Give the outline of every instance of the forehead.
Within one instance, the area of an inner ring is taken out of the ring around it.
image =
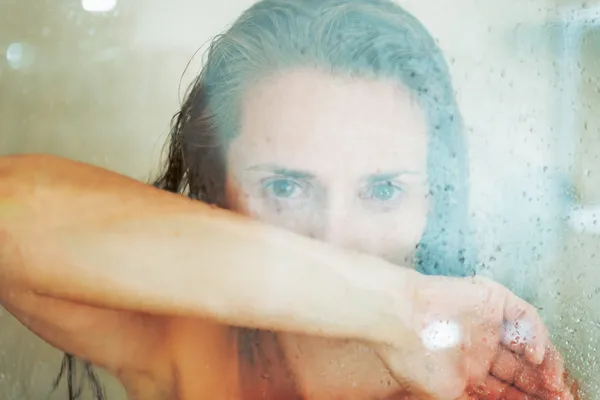
[[[314,70],[307,69],[282,72],[263,80],[248,89],[243,99],[240,135],[232,141],[228,157],[231,163],[240,167],[264,163],[277,164],[290,168],[306,170],[322,175],[339,173],[342,168],[348,175],[380,172],[380,170],[424,170],[426,163],[427,141],[427,125],[424,112],[407,89],[389,80],[370,80],[362,78],[337,76]]]

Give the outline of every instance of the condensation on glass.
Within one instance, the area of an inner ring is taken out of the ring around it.
[[[479,0],[404,0],[400,3],[424,22],[446,53],[466,127],[470,162],[470,213],[475,222],[479,274],[496,279],[536,305],[548,323],[555,342],[591,399],[600,399],[600,91],[600,6],[580,0]],[[156,173],[169,121],[190,81],[200,69],[206,44],[253,1],[136,0],[132,1],[102,0],[5,0],[0,3],[0,153],[48,152],[97,164],[145,181]],[[6,311],[0,309],[0,399],[46,398],[60,363],[60,354],[20,326]],[[432,349],[451,347],[461,334],[452,323],[425,328],[422,339]],[[124,399],[124,392],[111,377],[103,375],[110,399]],[[63,399],[66,393],[57,391],[50,399]]]

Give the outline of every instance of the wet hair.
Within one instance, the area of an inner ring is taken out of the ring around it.
[[[468,177],[467,154],[461,118],[453,91],[448,66],[439,47],[427,30],[417,19],[391,0],[261,0],[245,11],[226,32],[215,38],[209,49],[203,70],[193,82],[179,111],[173,118],[168,147],[168,158],[163,172],[153,184],[166,191],[185,194],[189,197],[225,208],[225,154],[228,144],[240,131],[241,102],[248,88],[271,74],[295,68],[312,68],[332,74],[394,81],[408,89],[425,111],[429,125],[428,156],[429,191],[431,202],[426,228],[415,254],[415,267],[424,274],[463,276],[473,273],[474,249],[467,246],[469,230],[468,215]],[[243,340],[252,341],[252,331],[247,330]]]
[[[429,124],[428,170],[431,207],[427,226],[415,258],[416,268],[425,274],[462,275],[472,273],[472,250],[468,250],[465,242],[468,234],[468,178],[467,151],[462,130],[462,121],[454,95],[447,64],[439,47],[423,25],[409,13],[390,0],[264,0],[247,9],[229,30],[212,41],[203,70],[193,83],[180,111],[174,116],[165,171],[155,182],[155,186],[173,192],[186,193],[191,197],[226,208],[225,195],[225,156],[228,142],[240,132],[241,103],[247,88],[272,74],[298,67],[313,68],[335,74],[395,81],[410,90],[426,112]]]
[[[66,377],[68,393],[68,400],[74,400],[79,399],[85,388],[85,385],[88,384],[92,391],[94,400],[105,400],[104,388],[91,363],[81,360],[70,354],[65,353],[61,365],[59,373],[53,384],[53,390],[57,389],[63,377]],[[83,370],[82,375],[79,375],[79,369]]]

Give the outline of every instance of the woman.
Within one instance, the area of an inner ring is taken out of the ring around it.
[[[211,47],[206,64],[174,122],[166,171],[152,188],[104,170],[52,157],[26,156],[5,158],[0,166],[2,205],[1,219],[0,302],[37,335],[62,350],[107,369],[121,380],[131,399],[426,399],[572,398],[565,385],[562,364],[535,309],[495,283],[463,277],[472,273],[473,253],[467,246],[467,166],[460,120],[445,63],[438,47],[420,23],[394,3],[384,0],[263,0],[246,11]]]

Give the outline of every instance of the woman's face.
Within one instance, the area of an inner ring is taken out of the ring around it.
[[[335,76],[314,70],[304,69],[281,73],[259,82],[247,91],[243,102],[240,134],[231,142],[227,155],[227,202],[232,210],[289,230],[337,245],[378,255],[396,263],[408,263],[424,231],[428,212],[427,159],[427,122],[423,111],[408,90],[390,81]]]

